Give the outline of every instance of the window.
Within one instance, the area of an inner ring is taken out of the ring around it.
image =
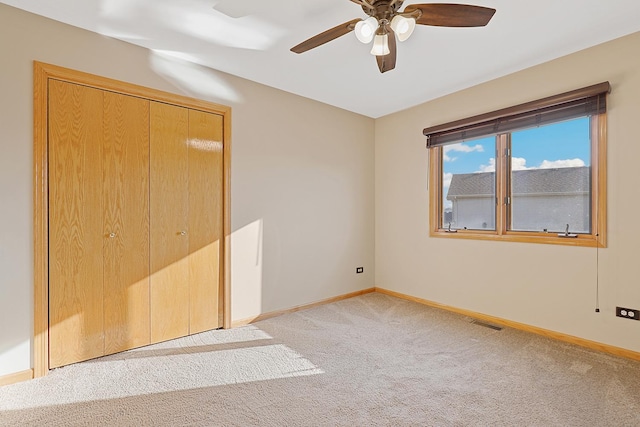
[[[430,228],[433,237],[484,239],[605,247],[606,243],[606,95],[610,90],[609,82],[463,120],[425,129],[430,156]]]
[[[462,142],[444,146],[442,150],[442,210],[441,214],[443,225],[449,230],[464,229],[495,230],[496,218],[496,188],[495,169],[490,162],[495,158],[496,142],[494,137],[489,137],[476,140]]]

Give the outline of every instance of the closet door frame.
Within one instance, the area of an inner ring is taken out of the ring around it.
[[[231,328],[230,297],[230,179],[231,145],[231,108],[226,106],[111,79],[58,66],[34,61],[34,146],[33,191],[34,213],[34,330],[33,353],[34,378],[46,375],[49,370],[49,254],[48,219],[49,215],[48,194],[48,96],[49,80],[58,80],[122,94],[165,103],[216,114],[223,117],[223,241],[222,283],[220,304],[223,315],[223,328]]]

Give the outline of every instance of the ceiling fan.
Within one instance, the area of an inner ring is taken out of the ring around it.
[[[358,40],[367,44],[374,40],[371,54],[376,56],[377,63],[381,73],[394,69],[396,62],[396,38],[400,41],[406,40],[411,34],[417,24],[423,25],[447,27],[478,27],[487,25],[496,11],[495,9],[471,5],[436,3],[408,5],[401,13],[399,10],[405,0],[349,0],[358,4],[369,17],[365,20],[358,18],[339,25],[315,36],[291,48],[292,52],[300,54],[354,31]]]

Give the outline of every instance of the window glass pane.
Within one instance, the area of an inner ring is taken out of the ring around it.
[[[490,137],[443,146],[443,165],[442,172],[443,194],[441,218],[443,228],[460,229],[495,230],[495,216],[496,212],[495,191],[495,137]]]
[[[511,231],[565,232],[567,224],[571,233],[590,233],[591,223],[591,186],[590,119],[586,117],[512,133],[512,170],[510,179],[511,197]]]

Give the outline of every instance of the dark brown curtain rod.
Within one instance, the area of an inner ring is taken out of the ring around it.
[[[534,115],[539,113],[551,117],[562,117],[564,113],[568,117],[578,115],[579,105],[584,104],[584,112],[600,113],[606,108],[606,100],[605,95],[611,91],[610,82],[604,82],[598,84],[511,107],[427,128],[423,129],[423,134],[428,137],[427,146],[443,145],[452,142],[455,138],[466,137],[470,138],[495,133],[501,130],[499,124],[509,122],[516,123],[521,118]],[[555,114],[551,114],[555,109],[559,110]]]

